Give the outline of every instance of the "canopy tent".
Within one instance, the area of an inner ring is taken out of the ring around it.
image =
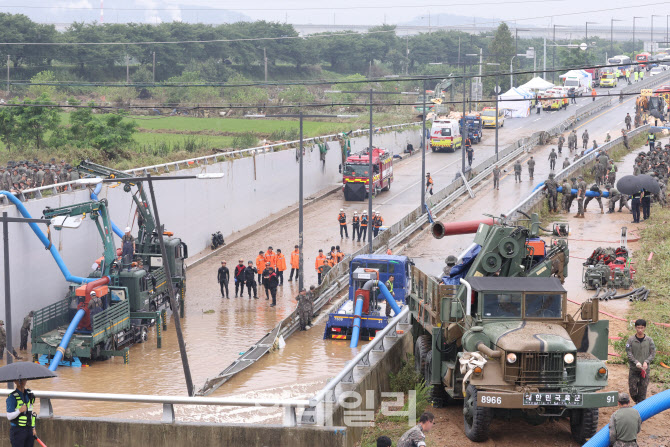
[[[519,87],[515,87],[500,95],[498,107],[505,111],[505,116],[511,118],[528,117],[530,113],[531,101],[533,95],[525,89]]]
[[[529,91],[544,91],[550,88],[554,87],[554,84],[545,80],[540,77],[536,77],[519,87]]]

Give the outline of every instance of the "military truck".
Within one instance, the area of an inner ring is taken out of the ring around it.
[[[587,300],[574,317],[567,312],[567,293],[561,284],[566,275],[569,251],[566,239],[552,238],[548,243],[539,237],[540,223],[535,213],[528,222],[511,222],[504,218],[489,219],[469,229],[460,224],[433,224],[433,235],[438,238],[448,234],[462,234],[476,231],[473,245],[456,266],[445,269],[446,276],[438,280],[411,266],[411,290],[406,300],[411,310],[415,348],[415,367],[424,377],[434,405],[441,406],[460,401],[463,405],[465,433],[471,441],[480,442],[488,440],[491,419],[520,417],[534,424],[540,424],[550,419],[569,418],[573,438],[580,443],[596,433],[599,407],[616,406],[617,392],[597,392],[607,386],[608,372],[606,365],[609,321],[599,320],[598,300]]]

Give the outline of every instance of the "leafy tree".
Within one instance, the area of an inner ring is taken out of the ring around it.
[[[57,98],[57,89],[55,86],[43,85],[32,85],[28,88],[28,92],[31,97],[35,98],[39,97],[44,94],[50,98]],[[42,71],[37,74],[31,78],[31,84],[48,83],[52,83],[57,81],[56,77],[52,71]]]
[[[34,100],[27,99],[23,101],[24,107],[18,107],[19,111],[16,121],[18,125],[18,131],[27,140],[33,140],[37,149],[41,148],[43,144],[45,134],[49,131],[55,130],[58,126],[60,122],[60,117],[58,107],[47,107],[50,105],[55,105],[45,93],[44,93]]]
[[[91,145],[102,152],[109,159],[117,159],[122,153],[122,149],[128,146],[134,141],[133,136],[136,130],[137,124],[131,120],[124,120],[123,114],[106,114],[102,118],[93,120],[87,123],[89,140]]]
[[[295,85],[289,87],[283,91],[279,93],[278,97],[280,101],[290,104],[299,103],[305,104],[314,102],[315,96],[310,92],[306,86],[299,85]]]
[[[12,146],[18,139],[17,112],[19,112],[19,107],[11,106],[0,107],[0,139],[5,145],[8,151],[11,151]],[[14,100],[10,103],[17,103]]]

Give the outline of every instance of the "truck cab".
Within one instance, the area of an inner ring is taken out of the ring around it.
[[[380,148],[373,148],[372,153],[372,189],[369,185],[370,165],[369,150],[350,155],[345,161],[342,172],[343,176],[343,192],[346,201],[360,201],[364,200],[370,192],[375,196],[382,190],[386,191],[390,190],[393,179],[393,156],[391,152]]]
[[[465,115],[465,127],[467,131],[467,134],[473,144],[481,142],[483,134],[481,129],[483,128],[482,123],[481,114],[475,114]],[[463,126],[463,119],[459,120],[459,126]]]

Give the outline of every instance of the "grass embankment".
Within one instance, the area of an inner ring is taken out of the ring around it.
[[[660,383],[663,389],[670,388],[670,370],[661,366],[661,361],[670,367],[670,327],[660,326],[652,323],[661,323],[670,324],[670,302],[668,298],[670,294],[670,278],[668,274],[670,270],[670,233],[670,209],[654,205],[651,211],[651,215],[640,232],[640,246],[634,255],[636,272],[635,277],[636,287],[645,286],[651,291],[647,300],[633,302],[626,318],[631,321],[643,317],[648,323],[646,333],[654,340],[657,350],[657,354],[651,372],[651,381]],[[621,356],[620,362],[624,362],[626,341],[630,334],[620,334],[621,339],[615,342],[614,347]],[[650,262],[646,260],[653,251],[653,256]]]
[[[406,360],[398,373],[390,375],[390,383],[391,391],[396,392],[403,392],[405,395],[404,402],[408,402],[408,393],[411,389],[416,391],[416,413],[417,421],[420,416],[429,406],[428,393],[421,375],[415,372],[414,367],[414,359],[413,355],[408,355]],[[360,445],[362,447],[376,447],[376,439],[380,436],[388,436],[393,442],[393,446],[408,429],[415,425],[416,421],[409,422],[406,416],[389,416],[383,415],[381,411],[377,413],[373,424],[364,430]],[[390,408],[390,410],[398,411],[400,408]],[[402,410],[407,410],[407,403]]]
[[[41,149],[29,148],[19,151],[7,151],[4,145],[0,144],[0,164],[5,164],[9,160],[16,160],[37,158],[46,162],[52,158],[63,159],[74,165],[85,158],[118,169],[126,169],[163,163],[228,151],[260,146],[263,140],[276,141],[290,141],[299,139],[298,119],[274,119],[206,118],[175,116],[131,116],[126,119],[136,122],[138,130],[134,136],[134,144],[125,150],[123,156],[112,160],[105,159],[94,148],[49,148]],[[368,123],[365,115],[356,118],[346,119],[330,119],[326,121],[303,121],[303,134],[305,138],[334,134],[368,128]],[[414,117],[409,114],[384,113],[375,115],[374,126],[378,127],[414,121]],[[69,126],[69,113],[62,112],[61,117],[61,125]],[[50,137],[47,133],[45,141]]]

